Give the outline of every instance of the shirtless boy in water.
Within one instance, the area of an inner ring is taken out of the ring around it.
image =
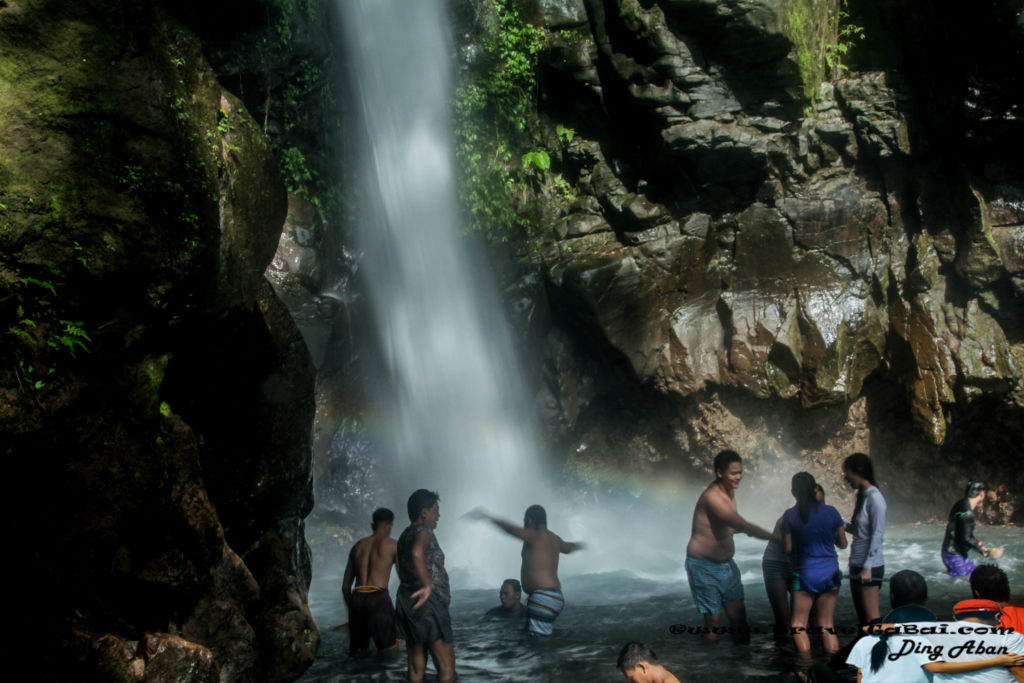
[[[371,636],[378,650],[397,652],[398,644],[395,623],[395,611],[387,589],[392,568],[396,561],[397,548],[396,541],[390,537],[394,518],[393,511],[382,507],[373,513],[372,526],[373,534],[358,541],[350,552],[343,579],[342,591],[349,613],[350,654],[354,655],[368,648]],[[357,585],[352,589],[353,581]]]
[[[746,619],[743,589],[738,568],[733,560],[734,550],[733,534],[738,532],[768,540],[773,538],[770,532],[747,521],[738,514],[734,493],[743,477],[742,458],[732,450],[719,452],[714,461],[716,479],[703,492],[697,502],[693,517],[691,537],[687,546],[685,566],[692,595],[698,610],[703,614],[707,641],[717,640],[721,624],[721,613],[723,608],[730,621],[736,642],[749,642],[749,632]]]
[[[546,512],[541,505],[532,505],[526,510],[523,527],[495,517],[478,508],[465,515],[470,518],[489,520],[508,534],[523,540],[521,576],[522,587],[529,595],[527,604],[529,636],[537,637],[551,636],[554,621],[565,605],[557,572],[560,553],[570,553],[584,548],[583,544],[564,541],[556,534],[547,529]]]

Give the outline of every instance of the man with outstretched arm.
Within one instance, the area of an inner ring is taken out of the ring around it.
[[[732,450],[724,450],[715,457],[714,466],[716,478],[702,493],[697,502],[693,517],[691,537],[687,546],[685,566],[692,595],[698,610],[703,614],[707,641],[717,640],[721,625],[721,613],[723,609],[729,618],[734,638],[737,642],[749,642],[749,630],[746,618],[743,589],[738,568],[733,559],[734,547],[733,534],[738,532],[768,540],[773,538],[770,532],[747,521],[738,514],[735,494],[743,475],[741,457]]]
[[[582,543],[567,542],[548,529],[545,509],[539,505],[532,505],[526,510],[522,527],[492,516],[478,507],[466,515],[470,518],[488,520],[507,533],[523,541],[521,575],[522,588],[529,594],[527,603],[528,621],[527,631],[531,637],[545,637],[552,634],[553,623],[564,607],[564,599],[557,573],[560,553],[569,553],[585,548]]]
[[[395,623],[395,612],[388,590],[391,571],[396,562],[397,544],[390,536],[393,525],[394,513],[387,508],[380,508],[373,512],[371,527],[373,534],[358,541],[351,550],[343,577],[342,593],[349,612],[350,656],[368,648],[371,637],[379,651],[397,652],[398,642]],[[353,581],[356,585],[353,593]]]

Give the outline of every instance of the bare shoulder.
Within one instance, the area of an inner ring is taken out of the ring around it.
[[[697,500],[696,504],[696,508],[700,509],[707,506],[709,499],[713,494],[712,490],[713,486],[707,486],[701,493]]]

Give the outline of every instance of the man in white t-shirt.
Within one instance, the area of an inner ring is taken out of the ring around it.
[[[957,622],[945,624],[948,632],[925,636],[934,648],[943,648],[936,660],[952,663],[963,663],[980,661],[1003,655],[1019,655],[1024,657],[1024,636],[998,626],[1001,614],[998,604],[989,600],[974,599],[958,602],[953,609]],[[957,681],[969,681],[973,683],[1011,683],[1024,680],[1024,666],[997,666],[963,673],[935,673],[934,683],[943,683]]]
[[[998,605],[989,601],[965,601],[954,607],[958,622],[936,622],[932,614],[921,606],[928,599],[923,578],[915,572],[906,570],[893,576],[893,605],[909,602],[918,603],[900,607],[887,615],[881,628],[886,635],[872,635],[859,640],[850,653],[846,663],[859,668],[858,681],[862,683],[919,683],[951,681],[966,681],[982,683],[1011,683],[1015,680],[1024,682],[1024,668],[1014,669],[1006,667],[1024,665],[1024,638],[1003,629],[992,629],[998,622]]]

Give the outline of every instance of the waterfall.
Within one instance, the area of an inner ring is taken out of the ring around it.
[[[339,0],[347,55],[346,69],[361,105],[361,160],[356,175],[358,182],[357,236],[364,258],[360,268],[376,321],[376,340],[383,372],[371,379],[376,400],[375,432],[386,435],[396,533],[406,525],[405,500],[416,487],[439,491],[442,518],[437,531],[452,576],[487,586],[518,573],[518,548],[491,526],[457,519],[476,504],[519,521],[538,481],[545,481],[530,425],[532,412],[526,399],[494,283],[463,235],[457,196],[448,105],[452,90],[452,49],[444,0]]]

